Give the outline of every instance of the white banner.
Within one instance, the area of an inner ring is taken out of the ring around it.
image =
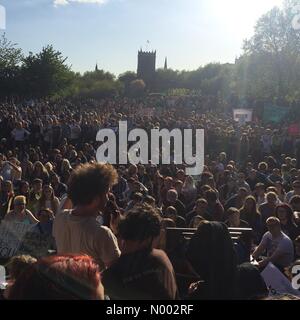
[[[251,122],[252,120],[253,111],[249,109],[234,109],[233,112],[233,116],[235,121],[242,125],[248,122]]]

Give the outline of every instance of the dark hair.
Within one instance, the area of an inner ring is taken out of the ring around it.
[[[275,209],[275,216],[278,217],[278,210],[281,208],[285,209],[285,210],[287,214],[287,218],[288,222],[292,222],[293,220],[293,211],[291,207],[289,207],[291,206],[285,203],[280,203],[282,204],[278,204]]]
[[[42,207],[39,211],[36,216],[39,217],[42,212],[46,212],[48,215],[49,220],[54,220],[55,214],[54,216],[54,212],[50,209],[48,208],[44,208]]]
[[[228,208],[226,212],[228,217],[235,213],[238,213],[240,216],[240,212],[239,209],[238,209],[234,207],[229,207],[231,208]]]
[[[87,255],[80,256],[72,255],[66,255],[62,256],[51,256],[43,258],[28,267],[16,280],[9,293],[9,299],[14,300],[86,300],[95,299],[100,282],[100,273],[97,264]]]
[[[68,183],[68,196],[74,205],[86,205],[92,202],[97,196],[102,194],[108,192],[109,188],[117,182],[117,172],[111,164],[97,163],[92,164],[86,164],[80,165],[76,169],[72,171]]]
[[[255,185],[255,189],[260,188],[264,188],[265,190],[265,184],[260,182]]]
[[[268,296],[268,289],[262,277],[258,268],[250,263],[244,263],[239,265],[237,271],[238,269],[237,276],[237,295],[238,299],[243,300],[255,299],[262,298]]]
[[[207,190],[205,193],[205,197],[208,202],[213,202],[217,200],[217,194],[214,190],[210,189],[211,190]]]
[[[36,178],[33,180],[33,184],[39,184],[37,183],[42,184],[43,183],[42,179],[38,178]]]
[[[297,204],[300,203],[300,195],[295,195],[291,197],[290,202],[289,200],[290,205],[296,204],[297,202]]]
[[[139,241],[143,241],[149,238],[153,238],[157,237],[160,233],[160,223],[161,219],[158,210],[151,206],[145,203],[136,206],[130,210],[129,210],[125,218],[120,221],[119,226],[119,234],[120,238],[124,240]]]
[[[176,215],[177,217],[177,210],[176,208],[172,206],[167,206],[169,207],[165,208],[164,213],[165,215],[170,214]]]
[[[194,294],[194,298],[199,299],[231,299],[235,297],[237,262],[237,258],[229,232],[225,224],[218,222],[214,222],[202,221],[189,243],[187,251],[187,257],[194,269],[204,282]]]

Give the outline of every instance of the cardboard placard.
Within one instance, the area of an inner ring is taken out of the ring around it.
[[[0,258],[8,258],[13,256],[16,254],[25,234],[29,231],[34,227],[34,225],[30,225],[18,222],[12,222],[2,221],[0,225]]]

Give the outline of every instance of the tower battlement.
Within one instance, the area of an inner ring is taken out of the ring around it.
[[[152,86],[154,82],[155,78],[156,66],[156,50],[154,51],[147,51],[139,50],[138,53],[138,63],[137,74],[138,78],[143,79],[147,86]]]

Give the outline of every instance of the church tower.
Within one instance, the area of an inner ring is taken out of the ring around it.
[[[143,79],[147,87],[152,87],[154,83],[155,79],[156,65],[156,51],[144,51],[140,50],[138,53],[138,63],[137,74],[138,78]]]

